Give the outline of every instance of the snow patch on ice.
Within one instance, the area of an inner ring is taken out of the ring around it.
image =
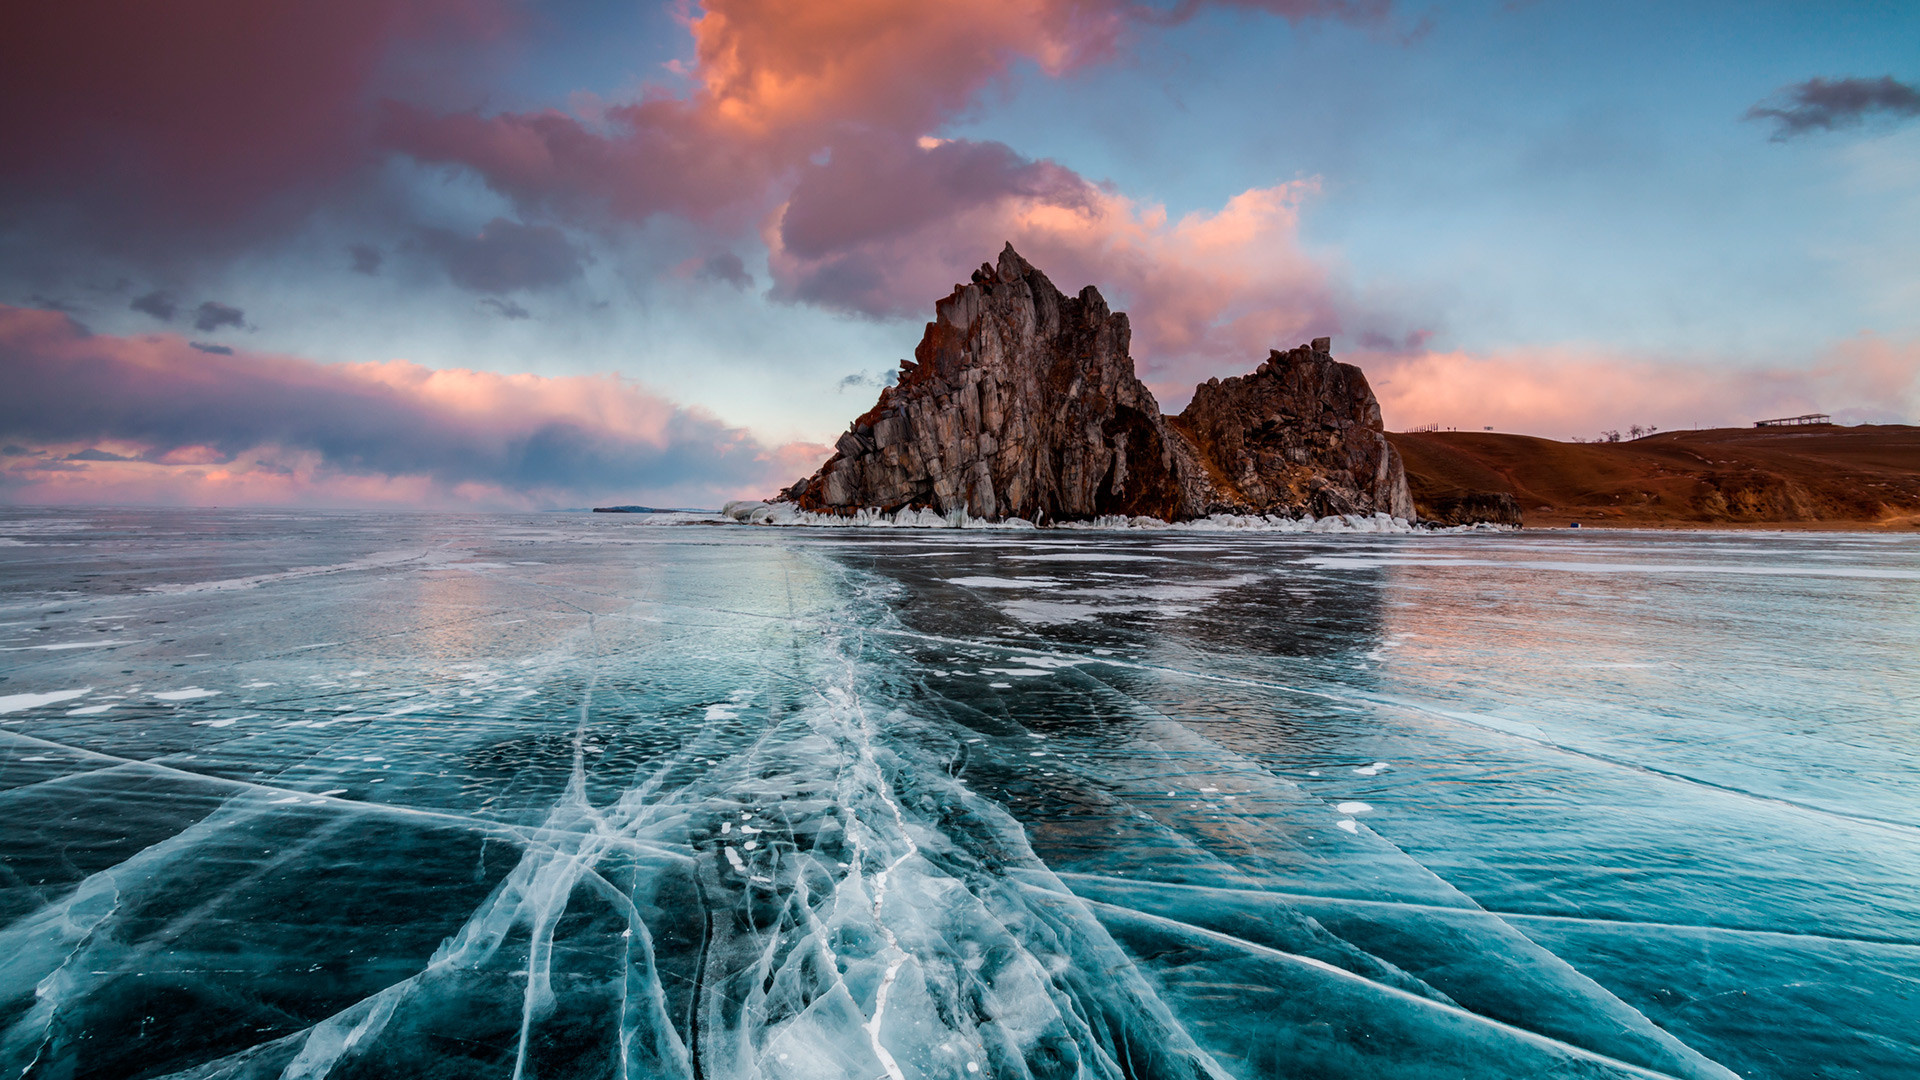
[[[1116,552],[1086,551],[1063,551],[1032,555],[1013,555],[1007,556],[1010,560],[1025,561],[1068,562],[1167,562],[1174,561],[1164,556]]]
[[[107,640],[103,641],[89,641],[57,643],[53,644],[0,648],[0,652],[31,651],[60,651],[87,648],[119,646],[136,642],[124,640]]]
[[[1005,578],[986,576],[970,576],[948,579],[950,583],[972,588],[1011,589],[1034,587],[1044,588],[1062,584],[1059,579],[1047,577]]]
[[[1001,611],[1020,622],[1036,625],[1062,624],[1092,620],[1099,617],[1104,611],[1112,609],[1092,605],[1062,601],[1051,601],[1020,599],[998,604]]]
[[[153,693],[151,696],[157,700],[174,702],[200,699],[219,695],[221,691],[204,689],[199,687],[190,687],[179,690]]]
[[[91,692],[92,687],[82,689],[37,693],[0,695],[0,714],[9,713],[74,699]]]

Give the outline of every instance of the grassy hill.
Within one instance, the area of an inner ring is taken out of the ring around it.
[[[1424,511],[1438,499],[1476,491],[1509,493],[1517,500],[1527,526],[1564,526],[1575,520],[1589,526],[1790,525],[1801,527],[1920,527],[1920,426],[1805,426],[1665,432],[1621,443],[1566,443],[1520,435],[1474,432],[1389,433],[1402,455],[1416,502]]]

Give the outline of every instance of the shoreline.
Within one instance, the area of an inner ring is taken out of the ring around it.
[[[1570,443],[1497,432],[1394,433],[1390,437],[1402,455],[1417,506],[1425,508],[1448,498],[1477,494],[1511,497],[1523,527],[1564,529],[1575,521],[1583,528],[1618,529],[1908,533],[1920,528],[1920,427],[1906,425],[1814,426],[1796,428],[1723,428],[1666,432],[1618,443]]]
[[[1903,517],[1880,521],[1859,520],[1728,522],[1593,521],[1580,519],[1577,515],[1568,515],[1564,524],[1524,524],[1520,532],[1640,531],[1663,532],[1770,532],[1793,533],[1848,533],[1879,536],[1920,535],[1920,516]],[[1572,521],[1579,521],[1579,529],[1571,526]]]

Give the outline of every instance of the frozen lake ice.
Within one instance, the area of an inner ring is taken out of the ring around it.
[[[631,516],[4,510],[0,529],[0,1077],[747,1077],[1908,1078],[1920,1066],[1920,539],[1881,536],[1615,533],[1368,536],[768,529]]]

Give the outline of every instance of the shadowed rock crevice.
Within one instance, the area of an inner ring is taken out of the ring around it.
[[[989,519],[1021,518],[1041,523],[1122,514],[1182,521],[1218,512],[1314,515],[1384,513],[1411,520],[1415,515],[1398,454],[1383,436],[1379,407],[1359,368],[1333,361],[1325,338],[1285,353],[1275,352],[1251,375],[1203,384],[1186,412],[1168,419],[1134,373],[1127,316],[1111,310],[1092,285],[1069,298],[1009,246],[939,303],[912,361],[903,361],[898,384],[882,390],[877,404],[853,422],[821,469],[780,496],[804,510],[831,513],[912,508]]]

